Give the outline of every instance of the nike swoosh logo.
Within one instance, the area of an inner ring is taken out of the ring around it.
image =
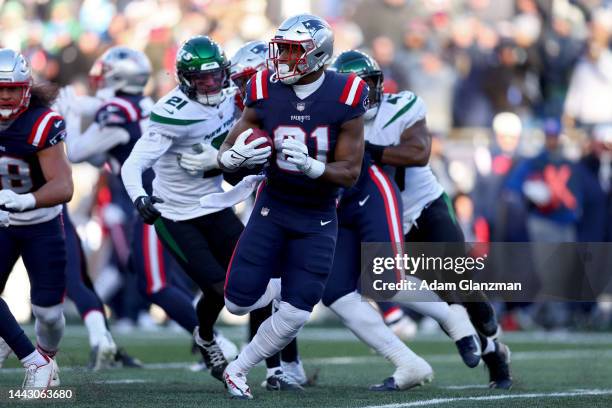
[[[233,152],[230,155],[230,156],[232,159],[243,160],[246,158],[241,155],[237,154]]]
[[[61,125],[63,121],[62,120],[58,120],[60,121],[55,122],[54,126],[55,128],[59,128]]]
[[[359,201],[358,203],[360,207],[364,206],[369,199],[370,197],[370,195],[369,195],[364,198],[364,199]]]
[[[321,226],[324,226],[332,222],[334,220],[325,221],[321,220],[320,222]]]
[[[169,110],[164,107],[163,108],[166,112],[170,114],[174,114],[174,110]]]

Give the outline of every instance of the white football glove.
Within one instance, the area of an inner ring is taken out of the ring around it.
[[[10,226],[10,222],[9,213],[5,211],[0,210],[0,227],[6,227]]]
[[[282,144],[282,152],[286,157],[287,161],[295,165],[300,172],[311,178],[315,179],[321,176],[325,170],[325,164],[309,156],[307,147],[304,143],[292,138],[286,138]]]
[[[204,172],[220,167],[217,160],[218,151],[210,145],[200,143],[192,146],[195,153],[194,154],[188,153],[182,153],[178,155],[178,160],[179,166],[185,170],[189,174],[193,176],[197,176]]]
[[[251,168],[265,163],[271,155],[272,150],[270,146],[259,148],[258,147],[266,142],[266,138],[262,137],[256,139],[245,145],[245,141],[254,131],[250,128],[241,133],[237,138],[232,148],[224,152],[220,158],[220,162],[226,169],[233,170],[239,167],[246,167]]]
[[[0,206],[4,206],[6,209],[11,210],[18,212],[26,211],[35,208],[36,202],[34,195],[30,193],[26,194],[18,194],[10,190],[0,190]]]
[[[77,105],[76,100],[76,95],[73,86],[65,86],[60,89],[56,98],[53,105],[53,109],[66,118],[72,108]]]
[[[86,95],[77,95],[73,86],[65,86],[60,89],[57,97],[53,105],[53,109],[65,117],[71,115],[93,117],[103,103],[103,99]]]

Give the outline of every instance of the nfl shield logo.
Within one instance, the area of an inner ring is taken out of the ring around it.
[[[260,214],[265,217],[269,215],[270,209],[266,207],[262,207]]]
[[[296,105],[296,109],[301,112],[305,110],[305,103],[303,102],[298,102]]]

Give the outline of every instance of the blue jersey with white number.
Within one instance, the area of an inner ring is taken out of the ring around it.
[[[33,193],[42,187],[46,182],[37,153],[64,140],[66,135],[64,119],[60,115],[47,107],[30,107],[13,121],[9,127],[0,131],[0,190],[8,189],[20,194]],[[42,208],[11,215],[11,225],[19,225],[32,224],[47,221],[60,213],[61,207]]]
[[[153,102],[150,98],[140,95],[118,94],[118,95],[106,101],[100,108],[95,116],[95,121],[102,127],[119,127],[127,131],[130,137],[129,141],[115,146],[107,152],[110,157],[117,161],[118,165],[122,166],[129,156],[135,144],[141,136],[143,131],[141,123],[149,117]],[[154,176],[153,170],[149,169],[143,173],[143,186],[148,193],[152,194],[152,183]]]
[[[254,75],[247,86],[246,106],[254,109],[263,129],[267,131],[274,140],[274,153],[266,170],[268,193],[282,200],[301,205],[323,207],[334,206],[339,192],[339,186],[319,179],[312,179],[304,175],[280,153],[282,149],[282,143],[285,138],[292,137],[306,144],[310,156],[325,163],[333,162],[337,140],[342,124],[366,113],[368,86],[355,74],[348,75],[326,70],[324,81],[316,91],[304,99],[298,98],[292,87],[271,79],[269,70],[263,70]]]

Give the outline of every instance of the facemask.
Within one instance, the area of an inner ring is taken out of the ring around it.
[[[291,85],[297,82],[301,77],[302,76],[298,74],[287,77],[284,76],[289,75],[293,72],[292,71],[288,64],[280,64],[279,62],[278,67],[278,76],[281,82],[288,85]]]
[[[196,100],[200,103],[204,105],[206,105],[215,106],[222,102],[225,98],[225,95],[222,91],[214,94],[207,94],[203,95],[197,94],[196,96]]]

